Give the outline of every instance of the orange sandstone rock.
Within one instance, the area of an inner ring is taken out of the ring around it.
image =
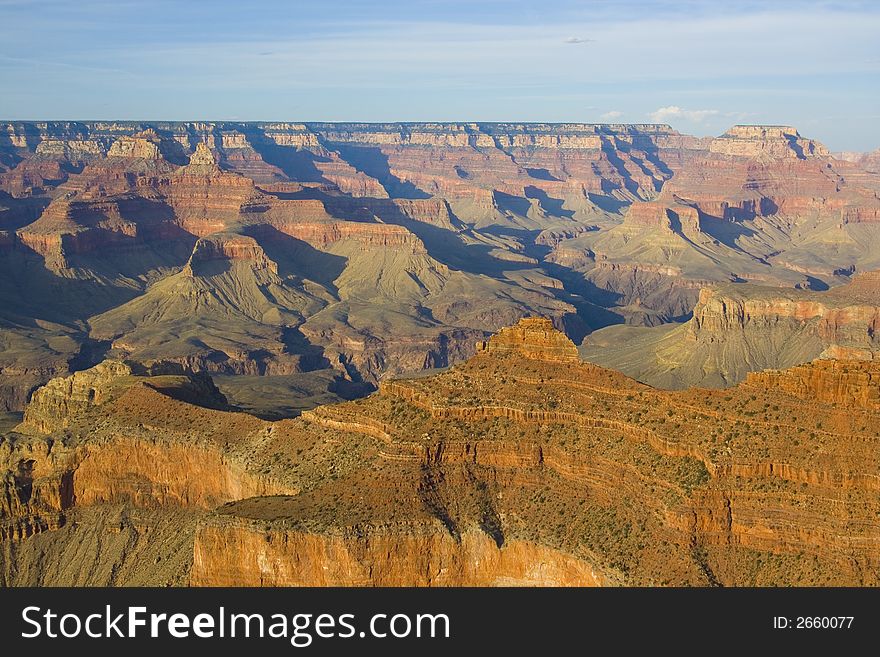
[[[513,354],[541,360],[565,362],[578,362],[579,358],[576,346],[564,333],[555,329],[550,319],[537,317],[527,317],[514,326],[505,328],[481,345],[480,350],[490,355]]]

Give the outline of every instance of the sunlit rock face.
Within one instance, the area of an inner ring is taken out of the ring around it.
[[[51,383],[35,395],[22,424],[0,444],[6,493],[1,526],[4,584],[115,584],[423,586],[500,585],[873,585],[879,556],[872,518],[877,514],[877,437],[880,433],[880,379],[874,362],[820,360],[808,365],[751,374],[743,384],[724,390],[659,391],[616,372],[570,358],[571,343],[547,321],[532,317],[501,331],[470,359],[440,374],[384,381],[378,393],[356,401],[318,407],[293,420],[267,421],[231,409],[207,378],[137,373],[124,364],[111,362]],[[76,563],[64,557],[76,548]]]
[[[880,327],[880,176],[872,153],[835,156],[791,126],[735,126],[717,138],[694,138],[663,125],[499,123],[8,122],[0,124],[0,411],[4,412],[0,457],[5,493],[0,522],[4,579],[16,584],[314,584],[365,585],[874,584],[876,569],[877,334]]]

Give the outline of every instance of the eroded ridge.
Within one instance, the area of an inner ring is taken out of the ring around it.
[[[92,407],[52,402],[74,415],[47,434],[24,425],[2,443],[7,471],[4,519],[8,582],[33,582],[35,560],[51,564],[56,582],[73,581],[60,563],[64,547],[76,543],[100,565],[94,532],[115,508],[121,530],[142,537],[117,554],[116,582],[153,581],[253,585],[661,585],[876,584],[880,556],[880,492],[878,379],[872,362],[825,362],[758,374],[730,390],[660,391],[605,368],[563,357],[571,343],[547,323],[524,319],[466,362],[434,375],[389,380],[370,398],[316,408],[297,419],[274,422],[176,399],[185,381],[118,372],[117,382]],[[175,549],[189,554],[168,573],[131,565],[177,526]],[[50,389],[82,396],[79,386],[55,384]]]

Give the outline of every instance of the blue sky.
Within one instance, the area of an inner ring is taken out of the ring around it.
[[[386,121],[501,121],[666,122],[687,133],[718,134],[734,123],[789,123],[835,150],[872,150],[880,145],[880,2],[744,1],[721,2],[621,0],[614,1],[422,0],[227,1],[115,0],[42,1],[0,0],[0,119],[54,119]]]

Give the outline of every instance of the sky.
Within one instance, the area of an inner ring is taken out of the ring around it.
[[[164,120],[420,121],[663,122],[689,134],[716,135],[735,123],[790,124],[834,150],[866,151],[880,147],[880,1],[701,1],[689,0],[311,0],[215,1],[129,0],[0,0],[0,119],[81,120],[97,119]]]

